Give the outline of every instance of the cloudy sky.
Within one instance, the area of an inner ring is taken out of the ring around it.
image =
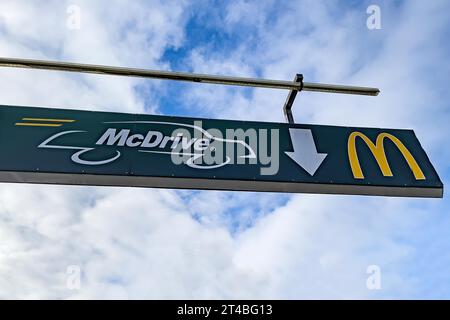
[[[201,191],[0,184],[0,298],[288,298],[450,298],[450,201],[445,193],[444,199],[421,199]],[[297,122],[335,125],[413,128],[436,167],[445,185],[450,177],[450,109],[449,105],[450,5],[449,1],[285,1],[165,1],[0,0],[0,56],[40,59],[291,80],[296,73],[303,73],[306,81],[380,87],[381,93],[377,98],[309,93],[301,93],[293,106]],[[3,68],[0,72],[0,105],[37,106],[283,122],[281,107],[286,96],[284,91],[230,87]],[[367,8],[374,4],[381,9],[381,29],[367,29]],[[381,287],[372,291],[366,284],[374,265],[381,275]],[[81,274],[79,284],[72,276]]]

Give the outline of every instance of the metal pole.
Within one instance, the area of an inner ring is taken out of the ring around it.
[[[109,75],[139,77],[194,82],[216,84],[257,87],[278,89],[310,91],[349,94],[376,96],[379,92],[378,88],[337,85],[313,83],[304,82],[302,89],[300,83],[291,81],[261,79],[237,77],[177,72],[118,67],[53,61],[7,58],[0,57],[0,67],[7,67],[26,68],[78,72]]]

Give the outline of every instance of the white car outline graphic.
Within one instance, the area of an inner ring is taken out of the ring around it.
[[[85,133],[88,131],[82,130],[71,130],[60,132],[51,136],[41,143],[37,148],[63,149],[70,150],[79,150],[70,157],[72,161],[79,164],[93,166],[102,165],[110,163],[120,158],[121,154],[120,150],[116,150],[116,155],[112,158],[96,161],[84,160],[80,157],[86,153],[96,149],[95,147],[68,146],[56,145],[51,145],[50,143],[57,138],[65,135],[77,133]],[[234,143],[243,145],[250,154],[239,156],[241,158],[255,159],[256,155],[254,151],[245,141],[220,138],[212,135],[207,131],[200,127],[194,125],[179,123],[155,121],[110,121],[101,123],[106,124],[159,124],[191,128],[198,130],[206,137],[211,140],[227,143]],[[179,153],[172,151],[137,150],[138,152],[168,154],[181,154],[186,156],[190,156],[185,163],[187,165],[192,168],[199,169],[213,169],[222,167],[229,164],[231,160],[229,156],[226,156],[226,160],[222,163],[210,165],[197,164],[195,161],[204,156],[204,153]]]

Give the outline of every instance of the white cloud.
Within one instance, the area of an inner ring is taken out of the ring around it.
[[[154,68],[166,68],[157,61],[166,48],[180,45],[183,35],[182,3],[161,1],[146,2],[108,1],[80,1],[48,1],[45,5],[38,1],[3,1],[0,16],[0,28],[3,32],[0,42],[0,51],[2,56],[8,56],[39,59],[53,59],[96,64]],[[121,111],[129,112],[144,111],[144,98],[138,95],[134,88],[143,81],[130,78],[107,77],[94,75],[82,75],[11,69],[2,69],[0,72],[2,79],[8,79],[1,88],[2,104],[31,105]],[[74,30],[67,28],[66,23],[69,16],[67,10],[68,4],[79,6],[81,15],[81,28]],[[160,86],[158,82],[146,83],[151,89]],[[155,103],[149,106],[151,111],[155,111],[157,107]]]

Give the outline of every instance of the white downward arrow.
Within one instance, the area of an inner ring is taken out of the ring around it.
[[[313,176],[328,154],[318,153],[316,147],[313,136],[311,130],[307,129],[300,129],[290,128],[289,130],[294,151],[292,152],[285,152],[287,155],[305,170],[312,176]]]

